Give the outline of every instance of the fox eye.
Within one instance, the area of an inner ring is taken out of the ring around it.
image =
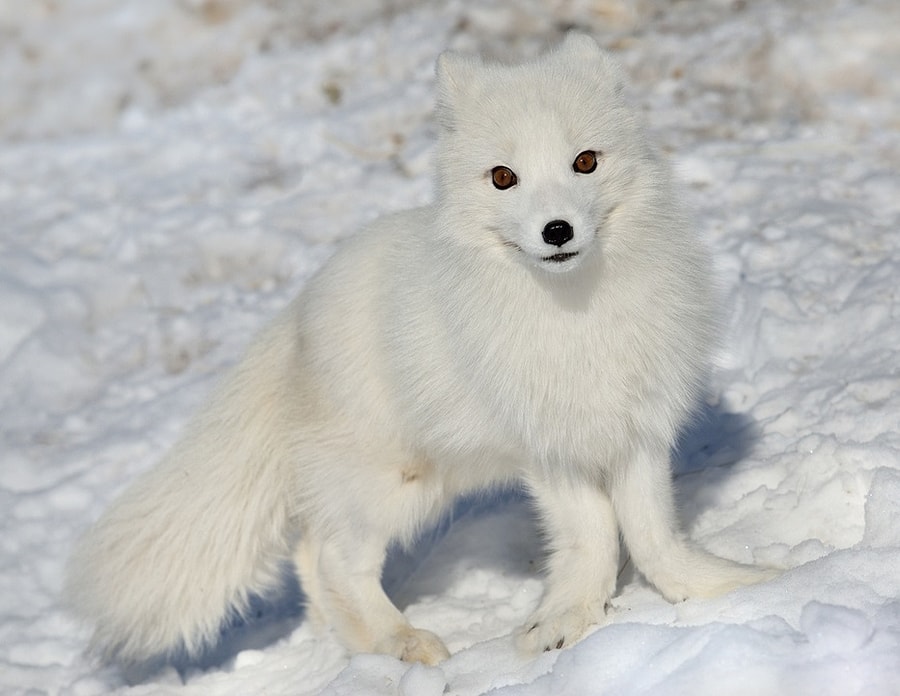
[[[587,174],[591,173],[597,168],[597,158],[600,153],[593,151],[587,150],[582,152],[578,155],[573,163],[573,169],[576,173]]]
[[[500,190],[505,190],[517,184],[517,176],[512,170],[504,166],[498,166],[491,169],[492,181],[494,187]]]

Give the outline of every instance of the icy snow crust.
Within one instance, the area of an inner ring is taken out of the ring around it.
[[[5,694],[502,694],[506,695],[613,694],[900,694],[900,41],[900,6],[894,2],[563,2],[303,2],[84,0],[78,3],[3,3],[0,7],[0,557],[0,690]],[[127,483],[158,460],[219,374],[236,359],[252,334],[297,292],[339,241],[382,212],[417,205],[430,197],[433,60],[445,46],[509,58],[533,54],[568,26],[581,26],[617,53],[633,79],[633,98],[678,169],[715,253],[729,314],[704,421],[686,435],[676,463],[683,521],[691,537],[721,556],[790,567],[780,579],[717,599],[671,606],[626,567],[609,623],[572,648],[527,659],[514,651],[510,634],[539,601],[541,552],[527,502],[511,495],[469,502],[409,554],[395,554],[386,570],[387,587],[415,624],[441,634],[455,655],[436,669],[379,656],[347,656],[329,637],[315,637],[297,608],[298,588],[260,607],[258,619],[231,627],[205,663],[164,668],[132,687],[116,669],[99,668],[83,655],[89,632],[71,621],[59,601],[64,563],[75,539]]]

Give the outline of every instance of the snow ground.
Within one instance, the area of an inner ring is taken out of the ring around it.
[[[85,0],[75,3],[0,1],[0,620],[0,691],[4,694],[483,694],[526,695],[589,694],[900,694],[900,170],[900,6],[891,0],[630,2],[624,0],[487,2],[170,0]],[[298,588],[262,610],[257,625],[233,627],[208,663],[161,671],[136,686],[83,657],[88,631],[72,622],[58,602],[63,565],[75,539],[130,479],[156,462],[222,369],[235,360],[253,332],[297,291],[338,241],[381,212],[423,203],[430,196],[432,65],[445,46],[503,56],[530,55],[572,25],[589,31],[619,55],[633,79],[634,99],[681,172],[721,271],[730,317],[704,423],[686,436],[677,464],[684,523],[692,538],[723,556],[790,567],[780,579],[715,600],[670,605],[626,570],[609,624],[570,649],[527,659],[515,653],[509,636],[539,599],[539,549],[526,502],[509,496],[461,505],[454,520],[390,563],[385,582],[413,622],[440,634],[456,654],[438,669],[407,665],[383,656],[348,656],[329,638],[315,637],[294,605]]]

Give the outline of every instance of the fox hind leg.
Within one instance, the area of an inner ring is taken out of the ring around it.
[[[414,628],[386,595],[380,582],[386,545],[370,539],[331,537],[324,542],[308,538],[301,539],[294,557],[308,603],[309,616],[315,623],[331,627],[341,642],[352,651],[389,654],[403,660],[434,665],[450,655],[438,637],[428,631]]]
[[[387,548],[394,540],[408,541],[423,524],[440,512],[442,501],[440,488],[422,460],[411,459],[398,466],[371,466],[353,469],[354,484],[329,497],[334,509],[322,510],[317,523],[302,525],[301,537],[294,553],[294,560],[307,601],[308,616],[316,625],[332,628],[343,645],[354,652],[371,652],[392,655],[403,660],[433,665],[448,657],[449,653],[439,638],[431,632],[413,627],[384,592],[381,579]]]

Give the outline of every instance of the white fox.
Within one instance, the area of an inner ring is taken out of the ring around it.
[[[693,547],[676,526],[669,466],[670,451],[702,388],[717,327],[707,254],[680,210],[667,172],[625,103],[618,69],[591,38],[571,34],[557,50],[520,65],[499,65],[445,52],[438,61],[436,203],[384,218],[343,246],[251,346],[168,456],[115,502],[83,539],[71,562],[67,595],[78,613],[96,623],[93,645],[106,659],[134,663],[183,651],[193,656],[215,641],[226,617],[278,583],[280,564],[292,558],[314,623],[331,629],[347,648],[433,664],[449,656],[439,636],[412,626],[384,593],[379,577],[389,543],[409,543],[460,495],[497,486],[521,485],[531,494],[549,543],[545,595],[516,637],[523,650],[536,651],[570,645],[604,617],[616,584],[620,530],[637,569],[669,600],[711,596],[772,577],[773,571],[724,560]]]

